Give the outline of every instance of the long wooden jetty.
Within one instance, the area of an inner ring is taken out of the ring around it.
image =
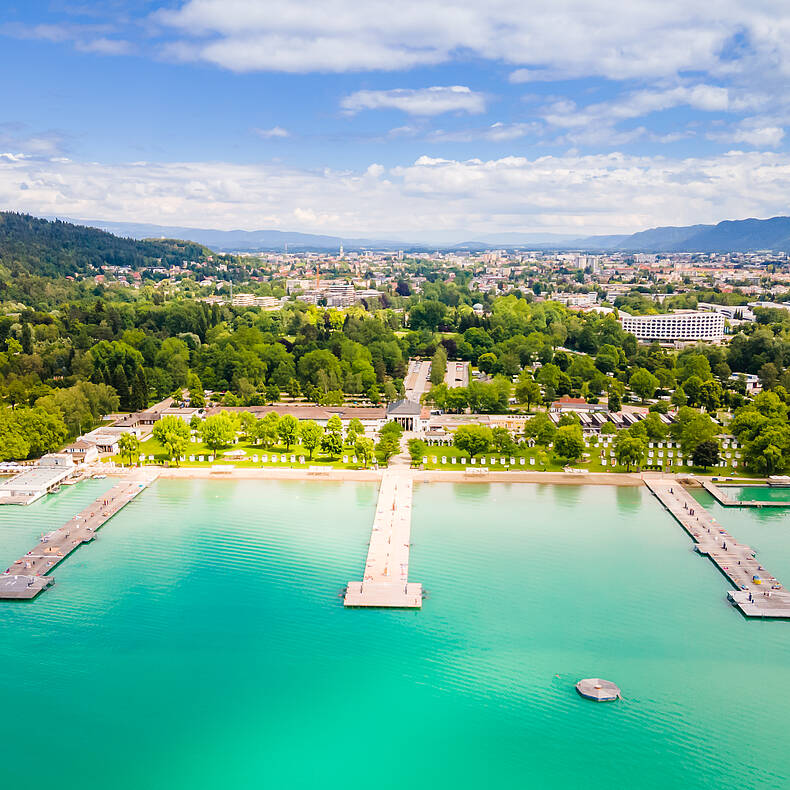
[[[677,478],[645,478],[645,484],[695,541],[695,550],[702,555],[707,555],[736,589],[728,591],[728,598],[746,617],[773,618],[790,618],[790,592],[760,564],[753,549],[747,545],[738,543],[683,487]]]
[[[93,540],[97,531],[111,518],[157,478],[158,470],[144,467],[131,473],[61,527],[41,537],[39,544],[25,555],[13,563],[0,577],[0,599],[31,599],[55,582],[47,574],[82,544]]]
[[[348,582],[343,605],[353,607],[420,608],[422,603],[422,584],[408,582],[408,572],[413,484],[412,476],[409,470],[396,468],[385,470],[382,478],[377,505],[362,582]]]
[[[725,507],[753,507],[757,508],[770,507],[790,507],[790,501],[735,500],[731,498],[722,488],[710,481],[706,480],[701,480],[702,487],[716,499],[718,503]]]

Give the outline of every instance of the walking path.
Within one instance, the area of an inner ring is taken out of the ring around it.
[[[94,539],[96,531],[158,477],[158,469],[147,467],[134,471],[61,527],[43,536],[37,546],[10,566],[0,577],[0,599],[30,599],[55,582],[47,574],[79,546]]]
[[[409,468],[386,469],[383,474],[362,582],[348,582],[344,602],[344,606],[365,607],[420,608],[422,601],[422,584],[408,582],[408,576],[413,478]]]
[[[404,381],[405,393],[405,398],[419,403],[421,395],[430,388],[429,383],[430,369],[431,365],[430,361],[412,360],[409,361],[407,374]]]
[[[754,550],[745,544],[740,544],[685,490],[676,478],[645,478],[644,483],[696,542],[695,549],[699,554],[707,555],[737,589],[728,591],[728,598],[747,617],[790,618],[790,594],[776,578],[769,574],[756,559]]]
[[[704,489],[709,493],[724,507],[755,507],[759,508],[766,507],[790,507],[790,501],[771,501],[749,500],[735,500],[729,497],[729,495],[718,486],[711,481],[703,480],[701,483]]]

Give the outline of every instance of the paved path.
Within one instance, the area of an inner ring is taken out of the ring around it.
[[[448,388],[464,387],[468,387],[469,383],[469,363],[464,361],[448,361],[444,381]]]
[[[759,563],[752,548],[744,544],[740,544],[685,490],[676,478],[645,478],[645,484],[695,541],[695,550],[709,557],[736,589],[728,592],[728,599],[747,617],[790,618],[790,592]]]
[[[421,361],[411,359],[409,362],[407,374],[404,381],[405,398],[419,403],[422,394],[429,389],[430,361]]]
[[[754,507],[758,508],[767,507],[790,507],[790,501],[771,501],[749,500],[735,500],[729,497],[727,493],[711,481],[703,480],[701,483],[704,489],[709,493],[724,507]]]
[[[344,601],[344,606],[365,607],[420,608],[422,601],[422,584],[408,582],[408,572],[413,484],[412,475],[408,469],[396,468],[387,470],[383,473],[365,568],[362,582],[349,582]]]
[[[0,577],[0,599],[31,599],[55,581],[47,574],[79,546],[94,539],[96,531],[158,477],[158,470],[148,467],[135,470],[61,527],[43,536],[37,546],[12,564]]]

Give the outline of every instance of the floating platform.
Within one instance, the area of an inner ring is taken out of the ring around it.
[[[790,507],[790,500],[786,501],[737,500],[731,498],[718,486],[711,481],[703,480],[701,483],[703,488],[716,499],[718,503],[725,507],[752,507],[757,508],[770,507]]]
[[[790,592],[760,564],[753,549],[747,545],[738,543],[682,486],[679,480],[671,478],[645,478],[644,483],[695,541],[694,549],[700,554],[708,557],[731,583],[735,589],[728,592],[728,599],[747,617],[790,619]]]
[[[578,693],[584,698],[593,700],[597,702],[606,702],[615,701],[621,697],[621,692],[618,686],[614,683],[610,681],[598,678],[589,678],[578,681],[575,686]]]
[[[408,574],[413,480],[410,471],[396,468],[383,473],[362,582],[348,582],[343,604],[348,607],[414,608],[422,608],[422,585],[408,582]]]
[[[99,497],[90,505],[71,519],[63,526],[43,536],[38,544],[30,551],[11,565],[0,577],[0,599],[32,599],[55,582],[47,574],[82,544],[94,540],[96,531],[158,477],[158,470],[147,468],[132,473]]]

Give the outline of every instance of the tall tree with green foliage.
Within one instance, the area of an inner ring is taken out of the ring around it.
[[[202,442],[215,454],[223,447],[229,446],[234,440],[236,435],[236,426],[227,412],[222,411],[206,418],[203,422],[200,429]]]
[[[491,429],[483,425],[472,424],[460,426],[455,432],[453,436],[453,445],[463,452],[467,453],[470,459],[475,456],[487,452],[493,440],[493,435]]]
[[[355,453],[358,459],[362,460],[363,466],[366,467],[372,458],[374,451],[374,441],[368,437],[363,436],[359,436],[356,440],[354,447]]]
[[[278,426],[278,435],[287,452],[297,442],[300,432],[300,424],[298,419],[290,414],[286,414],[280,418]]]
[[[174,415],[168,415],[158,420],[154,425],[153,436],[166,450],[170,459],[175,460],[177,464],[179,459],[185,452],[189,443],[190,429],[185,421]]]
[[[134,434],[130,432],[123,432],[118,439],[118,449],[122,459],[127,458],[130,464],[135,459],[139,458],[140,444],[139,438]]]
[[[300,437],[302,446],[308,451],[309,459],[312,460],[314,451],[319,445],[324,434],[324,429],[312,420],[302,421],[300,428]]]
[[[576,460],[582,457],[584,450],[584,444],[580,425],[566,425],[558,429],[554,439],[554,450],[557,455],[570,461]]]

